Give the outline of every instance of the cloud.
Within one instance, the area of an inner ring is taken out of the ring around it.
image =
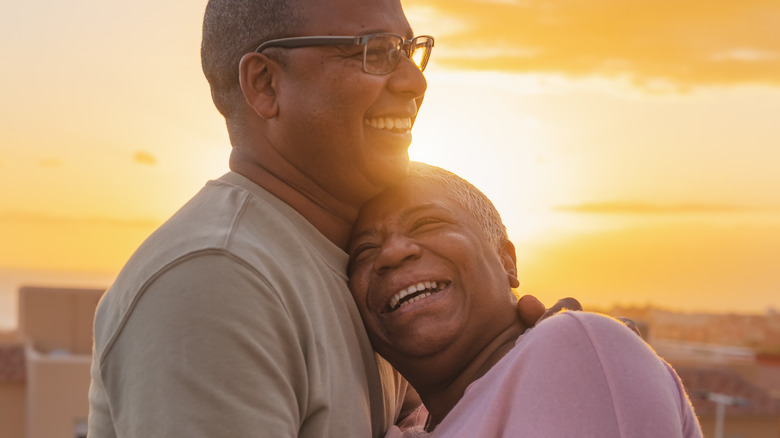
[[[743,62],[760,62],[771,61],[780,58],[780,52],[775,52],[763,51],[747,47],[717,53],[712,56],[712,60],[726,62],[732,61]]]
[[[570,76],[596,76],[628,78],[640,85],[659,81],[677,84],[682,88],[700,85],[765,84],[780,86],[780,33],[776,30],[780,19],[780,3],[762,0],[663,0],[641,1],[609,0],[533,0],[515,1],[437,0],[406,0],[411,7],[435,10],[444,23],[457,22],[460,28],[452,32],[444,27],[444,35],[436,39],[435,62],[440,66],[463,69],[562,74]]]
[[[148,218],[117,218],[105,216],[78,216],[58,215],[36,212],[13,210],[0,210],[0,223],[8,224],[17,223],[38,226],[54,226],[66,224],[83,224],[122,227],[130,227],[153,228],[160,225],[160,220]]]
[[[563,212],[603,214],[691,214],[702,213],[706,214],[715,213],[723,213],[756,212],[756,208],[740,205],[718,204],[685,203],[681,204],[656,204],[640,202],[627,202],[616,201],[612,202],[603,202],[587,203],[572,205],[557,206],[555,210]],[[761,210],[767,210],[766,207]]]
[[[155,165],[157,161],[155,156],[145,151],[138,150],[135,154],[133,159],[136,164],[147,165]]]

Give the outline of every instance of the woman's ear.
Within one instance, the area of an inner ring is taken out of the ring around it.
[[[252,107],[257,114],[264,119],[271,119],[277,116],[278,112],[278,104],[276,92],[276,79],[274,74],[278,72],[278,63],[264,55],[259,53],[252,52],[244,55],[241,59],[239,65],[239,83],[243,94],[250,107]]]
[[[507,274],[509,283],[512,288],[516,288],[520,285],[517,273],[517,264],[516,253],[514,245],[510,240],[504,239],[499,248],[500,254],[504,269]]]

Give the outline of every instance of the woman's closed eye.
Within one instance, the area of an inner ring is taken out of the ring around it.
[[[366,260],[376,253],[379,247],[380,246],[372,242],[366,242],[358,245],[351,251],[350,258],[350,266],[355,264]]]
[[[427,216],[418,219],[413,222],[410,228],[410,232],[423,232],[437,228],[443,225],[449,223],[441,218],[433,216]]]

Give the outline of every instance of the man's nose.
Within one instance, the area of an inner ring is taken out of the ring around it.
[[[390,77],[388,81],[388,87],[392,92],[404,95],[409,98],[416,99],[423,97],[427,88],[427,81],[423,73],[412,60],[405,56],[401,56],[394,70],[390,73]]]
[[[373,268],[376,274],[382,275],[393,269],[418,259],[421,253],[421,248],[415,241],[404,236],[392,236],[386,240],[380,249],[374,261]]]

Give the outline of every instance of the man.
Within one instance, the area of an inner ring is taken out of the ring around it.
[[[354,237],[350,246],[350,287],[375,350],[401,372],[416,389],[428,411],[420,410],[432,435],[449,438],[521,436],[538,437],[702,437],[696,418],[676,373],[631,330],[613,319],[586,312],[567,312],[543,321],[524,335],[525,328],[515,317],[515,297],[511,289],[518,286],[515,250],[492,203],[472,185],[445,170],[414,162],[407,177],[364,205],[354,228]],[[428,435],[418,427],[402,436],[417,437]],[[401,436],[401,431],[394,427],[387,436]]]
[[[422,73],[434,39],[414,36],[398,0],[210,0],[205,11],[201,60],[216,106],[225,118],[232,146],[230,173],[208,184],[139,248],[102,299],[96,314],[90,404],[89,433],[90,438],[174,436],[378,437],[397,420],[407,384],[388,364],[375,356],[346,285],[347,239],[360,205],[406,173],[412,126],[427,85]]]

